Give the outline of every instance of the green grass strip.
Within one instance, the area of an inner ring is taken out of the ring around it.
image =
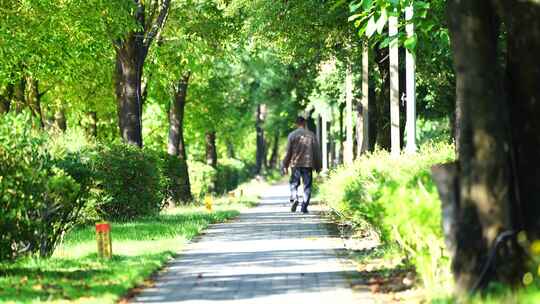
[[[225,221],[239,215],[238,208],[242,206],[230,205],[216,208],[213,212],[207,212],[201,208],[189,207],[175,209],[158,216],[146,218],[131,222],[112,224],[113,260],[100,260],[96,254],[96,245],[94,227],[86,227],[77,229],[68,234],[64,242],[56,251],[53,257],[48,259],[28,258],[11,263],[0,264],[0,303],[38,303],[43,302],[68,303],[114,303],[131,288],[141,283],[154,272],[160,268],[191,239],[197,235],[210,224]]]

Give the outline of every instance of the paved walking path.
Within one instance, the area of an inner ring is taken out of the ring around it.
[[[245,212],[234,222],[212,225],[201,239],[191,244],[158,276],[154,287],[146,289],[134,299],[132,303],[248,303],[252,304],[273,303],[277,304],[328,303],[342,304],[357,303],[373,303],[368,291],[352,291],[346,273],[355,269],[336,255],[343,247],[342,241],[333,235],[325,228],[323,219],[314,211],[307,215],[290,213],[288,202],[288,186],[281,185],[271,187],[258,206]]]

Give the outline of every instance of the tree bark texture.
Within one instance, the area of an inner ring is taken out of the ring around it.
[[[505,128],[508,124],[506,103],[497,62],[498,21],[490,4],[480,0],[450,0],[447,9],[454,59],[454,66],[456,73],[456,104],[458,116],[458,155],[457,182],[459,190],[458,202],[456,210],[457,226],[462,228],[456,231],[456,252],[451,263],[458,292],[466,293],[480,284],[482,288],[490,280],[495,279],[506,282],[515,278],[514,267],[508,257],[497,257],[499,262],[487,278],[480,276],[487,261],[487,257],[497,238],[501,233],[511,229],[510,206],[510,169],[508,165],[509,135]]]
[[[264,124],[265,110],[265,105],[260,104],[257,106],[256,119],[256,163],[255,174],[262,174],[263,165],[266,157],[266,151],[263,124]]]
[[[279,147],[279,135],[280,135],[279,131],[274,132],[274,136],[271,154],[269,161],[269,168],[277,168],[278,159]]]
[[[26,81],[27,85],[27,90],[26,95],[27,101],[27,105],[30,109],[33,116],[39,120],[39,125],[42,130],[45,126],[43,114],[41,106],[41,99],[42,95],[39,91],[39,83],[35,78],[28,77]]]
[[[138,0],[132,0],[135,5],[133,17],[140,29],[129,33],[119,41],[115,41],[116,53],[116,66],[115,79],[117,103],[118,120],[121,137],[125,143],[137,146],[141,148],[143,144],[142,135],[142,119],[143,93],[142,82],[143,66],[152,42],[159,36],[164,25],[167,17],[170,5],[170,0],[150,0],[145,2]]]
[[[57,130],[64,132],[67,130],[67,123],[65,113],[65,109],[63,108],[61,108],[57,110],[54,115],[54,124]]]
[[[344,105],[343,103],[339,105],[339,131],[338,146],[336,146],[337,151],[336,152],[336,163],[339,164],[343,164],[344,150],[345,143],[344,145],[345,137],[344,123],[344,119],[345,103]]]
[[[389,151],[391,144],[391,139],[390,135],[391,131],[390,124],[390,104],[389,100],[390,92],[390,70],[388,62],[388,50],[385,48],[381,49],[376,45],[376,56],[375,58],[383,84],[381,89],[377,97],[375,109],[376,115],[372,118],[376,119],[376,144],[382,149]]]
[[[116,59],[116,88],[117,104],[119,127],[122,139],[125,143],[137,146],[142,148],[142,98],[141,83],[143,67],[147,52],[143,44],[143,38],[135,34],[131,34],[122,44],[117,50]]]
[[[88,136],[89,135],[94,138],[97,138],[98,132],[97,124],[98,120],[97,113],[96,111],[89,111],[91,112],[87,112],[88,120],[88,125],[86,128]]]
[[[226,141],[227,151],[227,156],[232,159],[236,158],[235,150],[234,145],[234,144],[229,140]]]
[[[169,155],[180,158],[180,168],[176,168],[178,171],[178,175],[174,174],[174,185],[179,188],[173,191],[178,191],[176,195],[179,201],[186,202],[193,200],[191,189],[187,160],[187,155],[184,138],[183,127],[186,100],[189,81],[191,74],[189,73],[184,73],[180,78],[176,86],[174,98],[171,103],[169,111],[169,128],[168,151]]]
[[[23,77],[17,81],[14,86],[14,90],[13,97],[11,105],[11,108],[17,113],[21,113],[26,105],[26,101],[25,94],[27,84],[26,83],[26,79]]]
[[[211,132],[207,132],[205,137],[206,139],[206,163],[214,168],[218,167],[217,166],[217,159],[216,138],[216,132],[214,131],[209,131]]]
[[[374,150],[378,135],[378,117],[379,115],[377,105],[378,102],[375,87],[375,83],[370,74],[370,80],[368,92],[368,122],[369,126],[368,131],[369,140],[368,151],[372,151]]]
[[[540,192],[540,140],[540,59],[538,55],[540,51],[540,8],[537,3],[525,1],[499,1],[504,20],[508,31],[507,50],[507,71],[506,76],[511,119],[513,145],[514,149],[513,165],[515,165],[515,184],[519,185],[515,190],[518,195],[515,204],[515,222],[524,222],[518,229],[525,229],[531,239],[540,239]]]
[[[14,88],[13,84],[8,84],[5,89],[5,92],[2,94],[0,94],[0,114],[4,114],[9,112],[11,107],[11,104],[14,92]]]

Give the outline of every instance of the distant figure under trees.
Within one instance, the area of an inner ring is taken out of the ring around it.
[[[289,134],[286,152],[282,165],[282,173],[287,175],[289,166],[291,168],[290,187],[291,191],[290,195],[291,212],[295,212],[299,203],[298,196],[298,189],[301,178],[304,186],[304,193],[303,202],[301,208],[302,213],[308,213],[308,206],[310,202],[311,194],[313,170],[320,173],[322,165],[320,150],[315,134],[306,128],[306,119],[300,116],[296,120],[297,129]]]

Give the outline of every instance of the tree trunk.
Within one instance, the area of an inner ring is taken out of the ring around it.
[[[27,104],[31,111],[32,115],[38,119],[40,128],[44,129],[45,125],[44,123],[44,119],[41,106],[41,95],[39,91],[39,82],[29,76],[26,82],[28,85],[27,100]]]
[[[25,90],[26,92],[26,81],[24,77],[21,77],[21,79],[17,81],[14,87],[14,90],[13,99],[10,107],[14,109],[16,113],[21,113],[24,108],[26,105]]]
[[[337,164],[342,164],[343,160],[344,152],[343,154],[344,148],[345,133],[344,128],[344,116],[345,104],[340,104],[339,107],[339,135],[338,142],[336,146],[336,150],[338,150],[335,155]]]
[[[91,112],[87,112],[88,120],[88,126],[86,127],[87,133],[90,136],[94,138],[97,138],[98,133],[97,122],[98,120],[96,111],[89,111]]]
[[[5,93],[1,95],[0,96],[0,114],[4,114],[9,112],[10,111],[11,103],[13,96],[14,92],[14,88],[13,84],[9,84],[6,86]]]
[[[502,5],[502,11],[508,32],[507,75],[509,101],[510,107],[512,136],[515,154],[514,163],[516,170],[516,179],[518,198],[516,204],[515,221],[524,223],[516,228],[527,230],[530,239],[540,239],[540,194],[538,190],[540,186],[540,119],[540,107],[538,103],[540,99],[540,59],[538,55],[540,48],[540,9],[537,3],[514,1],[507,2],[499,1]]]
[[[177,168],[179,175],[173,174],[173,178],[179,177],[177,180],[173,180],[173,184],[179,188],[171,190],[179,193],[172,196],[182,202],[187,202],[193,199],[190,182],[184,138],[183,129],[184,115],[186,99],[190,76],[190,73],[185,73],[179,80],[176,86],[176,90],[174,98],[170,105],[169,114],[169,130],[168,153],[169,155],[177,157],[181,160],[181,164],[179,168]]]
[[[387,59],[388,51],[386,48],[381,49],[376,45],[376,60],[378,67],[380,76],[382,80],[382,87],[377,97],[375,110],[377,114],[372,118],[376,119],[376,143],[381,149],[389,151],[391,146],[390,139],[390,104],[389,100],[390,92],[390,83],[389,70],[390,70]]]
[[[143,98],[142,78],[144,63],[151,45],[154,40],[159,37],[166,21],[170,6],[170,0],[164,0],[160,1],[154,0],[143,1],[137,0],[132,0],[134,5],[133,12],[133,20],[138,27],[136,31],[132,31],[120,40],[114,42],[116,49],[116,72],[115,78],[119,129],[122,139],[125,143],[137,146],[141,148],[143,144],[142,137],[142,116]]]
[[[139,35],[132,33],[127,37],[117,49],[116,54],[116,90],[118,118],[120,133],[122,138],[125,143],[137,146],[142,148],[142,91],[141,85],[143,65],[147,54],[147,52],[143,44],[143,38]]]
[[[266,158],[265,153],[266,148],[265,147],[264,131],[263,127],[265,111],[265,106],[260,104],[257,106],[256,129],[256,136],[257,134],[256,143],[256,163],[255,174],[259,175],[262,173],[262,169],[265,158]]]
[[[54,115],[54,124],[56,128],[62,132],[65,132],[67,129],[67,124],[65,114],[65,109],[63,108],[61,108],[57,110]]]
[[[379,115],[377,107],[377,96],[376,92],[375,83],[370,75],[370,79],[368,91],[368,122],[369,126],[368,131],[369,140],[368,151],[374,151],[378,136],[378,115]]]
[[[216,138],[216,132],[214,131],[210,131],[212,132],[207,132],[205,137],[206,139],[206,163],[214,168],[218,167],[217,166],[217,159]]]
[[[510,177],[507,148],[510,144],[508,134],[505,129],[508,124],[506,115],[507,111],[497,61],[498,24],[491,5],[481,0],[450,0],[448,4],[449,29],[451,35],[456,75],[456,92],[458,119],[458,137],[459,141],[457,182],[459,186],[459,198],[456,212],[457,224],[461,229],[456,232],[456,254],[452,260],[452,267],[458,292],[466,293],[478,286],[483,287],[489,281],[495,279],[505,282],[519,278],[508,256],[503,260],[499,257],[497,267],[483,279],[481,275],[490,249],[501,232],[511,229],[510,212]]]
[[[278,157],[279,149],[279,131],[275,131],[274,136],[273,145],[271,155],[269,162],[269,167],[272,168],[276,168],[277,166]]]
[[[227,150],[227,154],[228,158],[234,159],[236,158],[235,151],[233,143],[229,140],[226,141]]]

